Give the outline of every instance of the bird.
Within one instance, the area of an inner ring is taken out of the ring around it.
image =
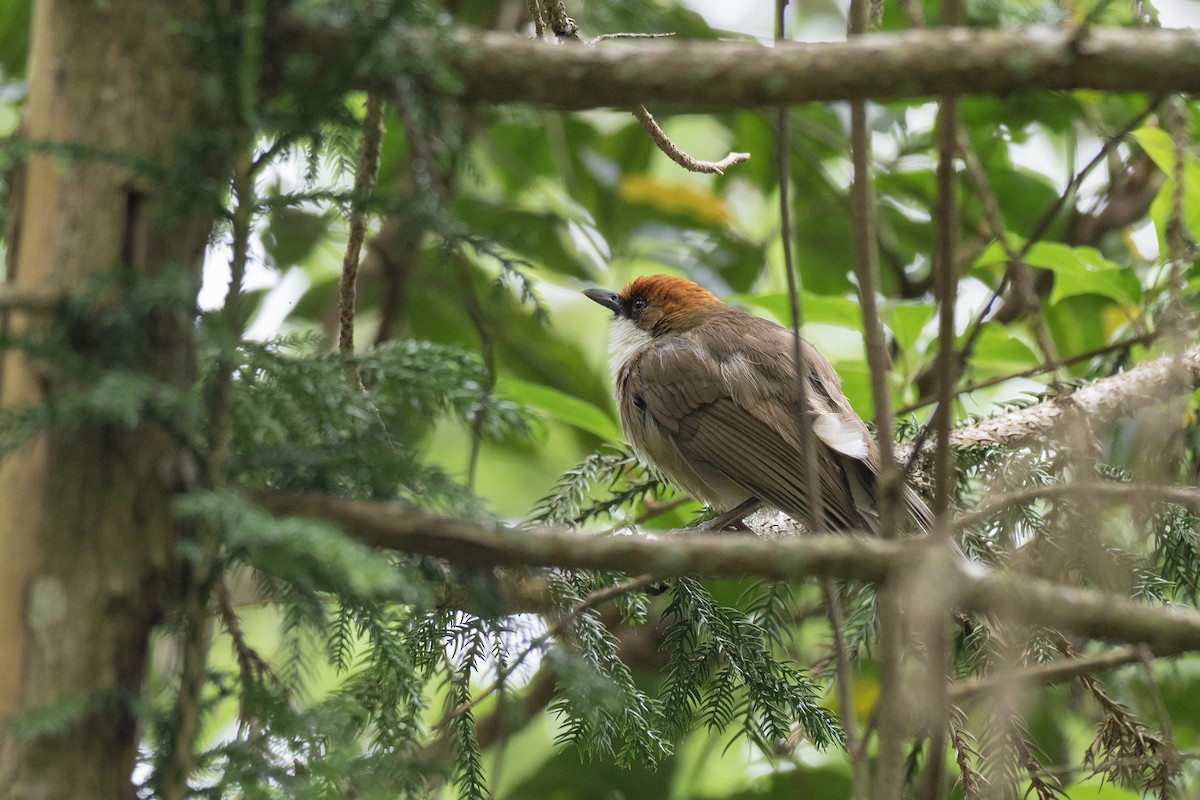
[[[608,357],[622,429],[639,460],[658,469],[671,483],[717,512],[730,511],[757,499],[813,529],[799,422],[799,393],[794,366],[795,337],[788,329],[725,303],[703,287],[685,278],[652,274],[633,280],[620,292],[595,287],[582,293],[613,313]],[[879,447],[843,392],[839,375],[810,342],[799,339],[813,433],[824,529],[880,533],[878,506]],[[912,486],[904,485],[901,498],[910,518],[921,530],[930,530],[933,515]]]

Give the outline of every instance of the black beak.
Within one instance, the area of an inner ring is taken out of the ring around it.
[[[596,288],[592,288],[583,291],[584,295],[595,302],[611,310],[618,315],[624,315],[624,306],[621,297],[618,293],[612,291]]]

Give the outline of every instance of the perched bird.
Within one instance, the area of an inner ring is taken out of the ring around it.
[[[655,274],[634,279],[621,293],[593,288],[583,294],[613,312],[609,359],[623,429],[640,459],[658,468],[672,483],[717,511],[728,511],[754,497],[801,522],[811,524],[800,427],[797,418],[799,404],[794,365],[794,338],[790,330],[726,304],[698,284],[676,277]],[[877,444],[842,392],[840,378],[830,364],[805,340],[800,341],[816,448],[824,524],[828,529],[878,531],[877,482],[880,460]],[[906,485],[902,499],[916,524],[928,530],[932,514],[918,495]]]

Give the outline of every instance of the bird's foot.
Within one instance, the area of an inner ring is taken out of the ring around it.
[[[758,499],[752,497],[732,509],[704,522],[697,526],[698,530],[708,532],[731,530],[747,532],[751,530],[744,522],[744,518],[758,509],[763,504]]]

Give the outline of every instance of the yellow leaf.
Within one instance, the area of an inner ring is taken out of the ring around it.
[[[654,206],[667,213],[680,213],[690,215],[704,221],[722,225],[728,224],[731,217],[730,211],[723,199],[714,193],[686,183],[676,183],[663,181],[645,173],[627,175],[620,181],[619,192],[623,201],[638,202]]]

